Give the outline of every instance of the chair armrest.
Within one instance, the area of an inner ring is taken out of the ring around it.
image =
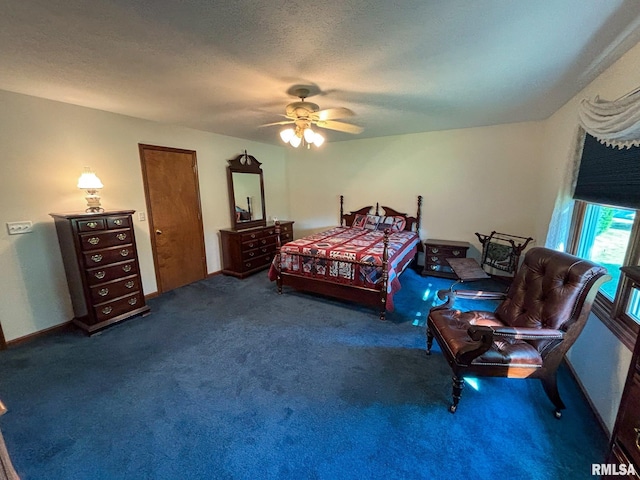
[[[452,308],[456,298],[476,300],[504,300],[506,297],[506,293],[499,292],[468,290],[456,290],[452,291],[448,289],[444,290],[440,290],[437,292],[437,296],[441,301],[446,299],[446,303],[433,308],[436,309],[448,309]]]
[[[485,327],[491,329],[494,336],[507,336],[515,339],[526,340],[547,340],[564,339],[564,333],[562,330],[552,329],[545,329],[513,327],[505,326],[497,327]]]

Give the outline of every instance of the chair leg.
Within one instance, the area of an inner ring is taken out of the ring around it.
[[[557,376],[555,370],[554,372],[540,377],[544,390],[548,397],[556,408],[554,412],[555,417],[559,419],[562,415],[561,410],[566,408],[562,400],[561,400],[557,386]]]
[[[452,395],[453,401],[449,408],[449,410],[452,414],[456,412],[457,408],[462,392],[464,385],[464,379],[460,376],[454,375],[452,378]]]
[[[431,354],[431,350],[434,336],[433,335],[429,329],[427,329],[427,335],[426,350],[426,354],[429,355]]]

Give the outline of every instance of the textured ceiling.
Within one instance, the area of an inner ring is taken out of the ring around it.
[[[549,116],[640,40],[640,2],[636,0],[440,0],[324,0],[316,2],[285,0],[184,1],[158,0],[4,0],[0,17],[0,89],[42,97],[112,112],[268,143],[279,144],[278,127],[259,127],[265,123],[280,121],[287,103],[297,100],[287,93],[295,85],[311,85],[316,94],[309,99],[324,108],[347,107],[356,114],[347,120],[366,129],[357,136],[325,130],[328,141],[361,138],[542,119]]]

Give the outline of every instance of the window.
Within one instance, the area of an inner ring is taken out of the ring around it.
[[[640,218],[633,209],[615,207],[577,200],[575,205],[571,237],[569,241],[569,252],[597,263],[606,268],[613,279],[601,287],[594,304],[594,312],[627,346],[632,347],[635,337],[640,330],[640,292],[632,286],[632,282],[623,276],[620,270],[621,266],[638,264],[638,252],[640,252],[640,237],[638,233],[638,225]]]

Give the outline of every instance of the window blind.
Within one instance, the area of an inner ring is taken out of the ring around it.
[[[589,202],[634,209],[640,209],[640,147],[636,146],[620,149],[603,144],[591,135],[586,134],[574,195],[574,198]]]

